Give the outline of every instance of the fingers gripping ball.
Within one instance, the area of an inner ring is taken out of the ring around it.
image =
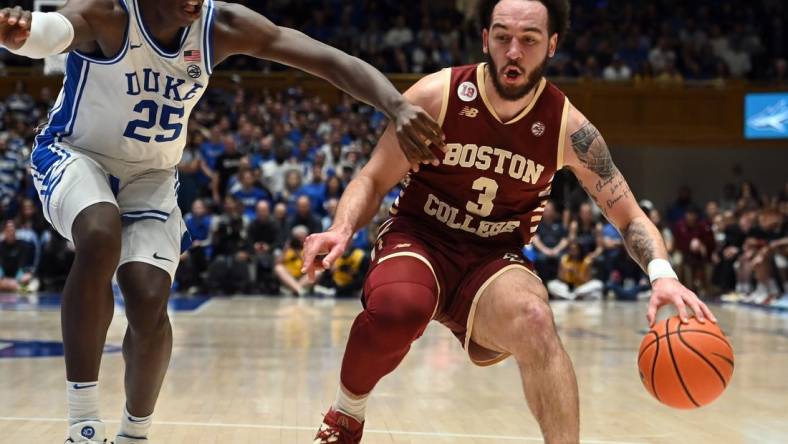
[[[641,380],[645,387],[657,400],[671,407],[682,409],[693,409],[709,404],[721,395],[730,382],[734,368],[734,355],[731,345],[717,324],[708,321],[703,324],[691,317],[688,324],[682,324],[678,317],[674,317],[658,322],[643,338],[638,356],[638,364]]]

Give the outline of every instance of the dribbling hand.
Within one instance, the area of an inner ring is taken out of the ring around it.
[[[421,163],[427,164],[431,163],[436,166],[440,165],[440,161],[429,147],[434,146],[445,152],[446,148],[444,140],[445,136],[440,126],[425,110],[420,107],[404,102],[402,106],[398,109],[394,117],[394,123],[399,144],[413,171],[418,171]]]
[[[344,232],[339,230],[330,230],[326,232],[313,234],[307,237],[304,243],[303,252],[304,263],[301,272],[307,274],[311,282],[315,282],[315,276],[318,271],[330,269],[335,260],[343,254],[349,243],[352,237],[353,233]],[[321,259],[317,257],[322,255],[326,255]]]
[[[0,9],[0,45],[4,46],[12,50],[16,50],[22,47],[30,34],[32,18],[32,13],[17,6],[13,8],[6,8]]]
[[[652,285],[652,293],[648,307],[647,318],[650,327],[654,327],[657,312],[661,307],[668,304],[672,304],[676,306],[679,312],[679,316],[683,323],[687,323],[689,320],[687,309],[687,305],[691,308],[699,322],[703,324],[707,318],[716,324],[716,318],[707,306],[691,291],[682,285],[678,280],[671,278],[662,278],[654,281]]]

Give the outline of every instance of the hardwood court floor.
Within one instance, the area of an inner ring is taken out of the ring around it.
[[[333,301],[257,298],[214,299],[195,311],[173,313],[175,344],[170,370],[157,408],[152,435],[155,444],[240,443],[293,444],[310,443],[324,412],[334,398],[341,358],[350,325],[360,307],[357,301]],[[713,307],[735,347],[737,362],[731,387],[716,403],[698,411],[675,411],[657,404],[641,386],[634,362],[644,326],[645,303],[557,303],[553,305],[563,340],[576,366],[581,393],[583,443],[681,443],[788,443],[788,316],[731,306]],[[365,444],[431,444],[440,443],[477,444],[541,442],[537,426],[523,400],[515,363],[511,359],[490,369],[471,366],[457,342],[443,326],[433,323],[398,370],[380,383],[369,404]],[[61,357],[0,359],[0,443],[62,443],[65,426],[64,364]],[[0,356],[11,340],[60,340],[59,312],[55,309],[0,310]],[[122,356],[116,352],[104,356],[101,377],[102,412],[113,435],[122,407]],[[119,346],[126,321],[119,310],[109,331],[108,346]]]

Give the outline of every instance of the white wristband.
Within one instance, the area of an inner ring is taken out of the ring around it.
[[[656,280],[662,278],[669,278],[678,279],[676,274],[667,260],[663,259],[654,259],[647,265],[647,270],[651,284]]]
[[[41,59],[51,55],[59,54],[69,47],[74,40],[75,32],[72,23],[64,16],[56,12],[50,12],[46,13],[37,11],[32,13],[32,18],[30,26],[30,33],[23,46],[15,50],[8,50],[15,54],[35,59]]]

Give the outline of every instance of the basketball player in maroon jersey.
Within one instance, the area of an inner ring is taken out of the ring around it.
[[[353,324],[342,365],[340,386],[335,403],[326,415],[313,444],[361,442],[366,399],[377,382],[397,366],[432,319],[442,322],[458,337],[474,363],[485,367],[513,355],[518,364],[528,405],[538,421],[546,443],[579,443],[578,387],[571,362],[557,334],[544,285],[521,253],[521,247],[531,241],[547,204],[555,171],[569,167],[608,219],[620,229],[632,257],[649,273],[653,286],[647,321],[653,323],[658,307],[674,303],[686,321],[688,305],[699,319],[716,319],[706,306],[674,278],[660,234],[638,205],[625,180],[612,161],[608,147],[596,128],[542,74],[548,57],[552,57],[569,24],[569,0],[482,0],[480,6],[486,64],[447,69],[421,79],[405,96],[428,111],[442,125],[448,149],[439,166],[427,165],[408,175],[405,189],[392,209],[392,218],[381,226],[364,288],[364,309]],[[409,164],[398,148],[393,129],[389,128],[370,161],[344,193],[332,229],[308,238],[305,248],[305,272],[328,267],[344,250],[355,230],[367,224],[379,207],[383,196],[409,172]],[[314,261],[318,254],[327,252],[325,259]]]

